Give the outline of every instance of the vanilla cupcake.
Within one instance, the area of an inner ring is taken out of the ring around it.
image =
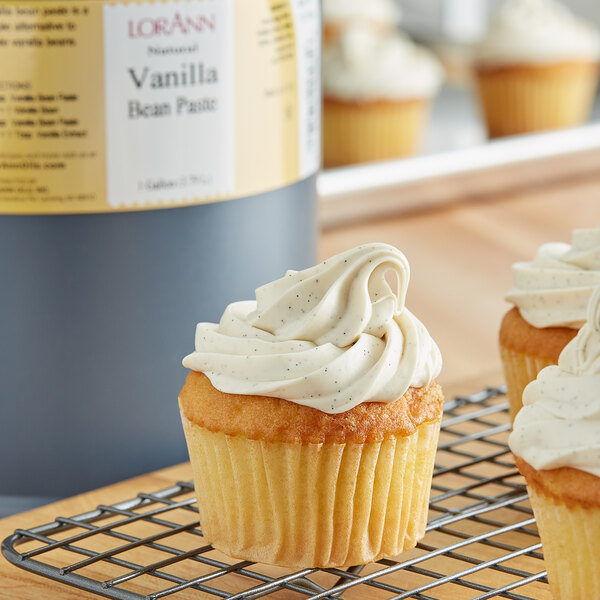
[[[401,12],[397,3],[392,0],[323,0],[322,7],[323,29],[323,46],[327,47],[335,42],[346,28],[357,23],[372,29],[375,34],[387,35],[395,30],[401,18]]]
[[[576,334],[585,321],[587,304],[594,288],[600,284],[600,228],[574,230],[572,234],[572,245],[557,242],[541,245],[533,262],[518,262],[513,265],[513,288],[505,298],[515,306],[507,312],[501,324],[499,337],[500,349],[510,406],[510,415],[513,420],[522,405],[522,396],[525,386],[534,379],[542,368],[557,364],[560,353],[565,346]]]
[[[417,150],[426,122],[430,100],[440,86],[443,75],[441,64],[429,50],[415,44],[402,34],[376,36],[367,28],[355,26],[346,30],[332,47],[324,51],[323,60],[323,147],[324,163],[327,167],[394,158],[414,154]]]
[[[526,480],[542,543],[549,581],[555,600],[588,600],[600,598],[600,287],[592,295],[588,310],[588,321],[561,353],[558,366],[550,366],[542,370],[535,381],[527,386],[523,395],[524,406],[515,419],[514,429],[509,438],[509,444],[521,472]]]
[[[487,35],[478,48],[476,64],[478,89],[489,134],[493,137],[575,126],[583,123],[589,118],[598,79],[598,62],[600,58],[600,34],[591,24],[576,17],[555,0],[506,0],[492,23]]]
[[[180,408],[195,481],[202,531],[208,542],[232,557],[292,567],[335,567],[362,564],[412,548],[425,533],[430,487],[442,409],[442,392],[434,380],[442,365],[439,350],[420,321],[403,306],[410,272],[405,256],[386,244],[369,244],[346,252],[302,272],[289,271],[284,277],[256,290],[256,301],[236,302],[227,307],[219,324],[199,323],[196,333],[196,351],[185,358],[184,365],[192,370],[180,395]],[[384,276],[391,271],[398,281],[394,291]]]

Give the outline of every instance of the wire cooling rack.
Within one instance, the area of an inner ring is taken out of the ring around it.
[[[59,517],[52,523],[16,532],[2,542],[2,553],[17,566],[55,580],[116,600],[136,600],[226,598],[238,600],[254,600],[258,598],[315,600],[339,598],[385,600],[411,598],[422,600],[480,600],[499,597],[521,600],[550,599],[536,526],[523,484],[506,443],[510,424],[503,388],[493,388],[446,403],[430,503],[427,534],[416,548],[393,559],[383,559],[370,565],[341,569],[305,569],[298,571],[232,559],[204,544],[191,483],[183,482],[153,493],[141,493],[135,498],[69,518]]]

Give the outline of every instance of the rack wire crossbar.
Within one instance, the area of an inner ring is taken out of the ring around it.
[[[14,565],[46,577],[115,600],[138,600],[224,598],[231,600],[255,600],[263,597],[314,600],[338,598],[380,600],[424,599],[482,600],[501,597],[516,600],[535,600],[549,597],[541,547],[523,480],[516,469],[506,442],[509,430],[505,388],[491,388],[446,402],[432,487],[427,535],[414,549],[394,559],[384,558],[373,564],[346,568],[312,568],[296,571],[229,558],[203,542],[192,482],[183,482],[112,505],[101,505],[89,512],[71,517],[57,517],[54,522],[29,529],[19,529],[2,542],[2,553]]]

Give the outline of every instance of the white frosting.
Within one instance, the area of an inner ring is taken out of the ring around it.
[[[512,451],[536,469],[551,469],[566,466],[583,470],[600,477],[600,286],[594,290],[588,309],[588,321],[560,354],[558,366],[551,366],[542,370],[535,381],[531,382],[524,390],[523,401],[524,406],[517,415],[509,442]]]
[[[433,95],[439,87],[443,78],[443,69],[437,58],[427,49],[414,43],[404,35],[397,33],[384,36],[375,34],[369,27],[353,26],[346,29],[332,46],[323,51],[323,88],[326,96],[348,100],[406,99],[427,98]]]
[[[506,0],[493,20],[487,35],[478,48],[477,61],[481,64],[546,63],[571,60],[598,60],[600,56],[600,36],[598,30],[590,23],[576,17],[561,4],[555,0]]]
[[[587,305],[594,288],[600,284],[600,226],[599,228],[574,230],[572,236],[572,245],[556,242],[546,244],[540,247],[534,260],[530,262],[518,262],[513,265],[514,288],[507,294],[506,299],[518,307],[520,314],[527,322],[536,327],[562,327],[579,328],[585,322]]]
[[[323,0],[323,21],[325,24],[334,23],[346,23],[357,20],[394,25],[400,21],[401,13],[399,6],[392,0]]]
[[[363,402],[394,402],[410,388],[428,385],[441,369],[441,357],[438,348],[423,325],[404,305],[409,278],[409,265],[403,254],[388,244],[367,244],[340,254],[304,271],[288,271],[285,276],[256,290],[256,301],[235,302],[227,307],[219,324],[199,323],[196,332],[196,351],[185,358],[183,364],[192,370],[204,372],[216,388],[226,393],[278,397],[330,413],[344,412]],[[390,270],[397,278],[396,290],[392,289],[384,276]]]

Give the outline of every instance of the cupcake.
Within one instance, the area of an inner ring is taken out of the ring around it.
[[[588,321],[561,353],[558,364],[544,368],[535,380],[526,387],[523,397],[524,406],[515,419],[514,429],[509,438],[509,443],[519,469],[526,481],[543,548],[549,583],[555,600],[588,600],[600,598],[600,295],[600,288],[596,288],[591,298],[587,315]]]
[[[536,377],[540,370],[549,365],[556,365],[561,351],[574,336],[585,321],[587,304],[595,286],[600,285],[600,228],[575,230],[572,234],[572,245],[556,242],[542,245],[533,261],[513,264],[513,288],[505,298],[514,305],[506,314],[501,323],[499,339],[500,351],[510,405],[510,415],[513,420],[522,405],[522,396],[525,386]]]
[[[325,50],[323,56],[323,146],[324,166],[329,167],[394,158],[413,154],[417,151],[428,113],[429,101],[441,84],[443,71],[440,63],[430,51],[415,44],[402,34],[376,35],[368,28],[353,25],[345,31],[333,46]]]
[[[369,244],[350,250],[301,272],[290,271],[282,278],[257,289],[255,301],[235,302],[226,308],[219,324],[199,323],[196,329],[196,350],[183,360],[191,371],[178,399],[195,482],[203,536],[216,548],[235,558],[291,567],[339,567],[367,563],[412,548],[425,532],[429,495],[443,402],[441,390],[434,380],[442,365],[439,350],[420,321],[404,305],[410,269],[403,254],[386,244]],[[397,279],[397,289],[392,289],[384,276],[390,271]]]
[[[374,32],[384,35],[391,33],[395,30],[400,20],[401,12],[397,3],[392,0],[370,0],[366,2],[362,0],[323,0],[322,7],[323,29],[323,44],[325,48],[334,43],[348,26],[358,23],[372,28]]]
[[[487,35],[477,50],[476,66],[478,90],[490,138],[579,125],[588,119],[592,106],[598,78],[598,63],[600,56],[600,35],[592,25],[576,17],[555,0],[506,0],[493,22]]]

